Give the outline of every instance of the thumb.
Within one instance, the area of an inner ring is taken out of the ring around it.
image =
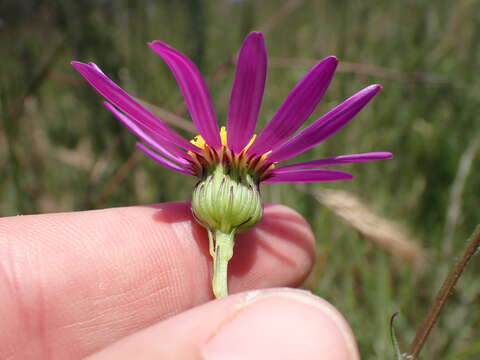
[[[334,307],[325,301],[304,291],[289,289],[270,289],[241,293],[211,302],[187,311],[132,335],[91,356],[88,360],[129,359],[176,359],[187,360],[202,359],[206,360],[267,359],[301,359],[358,360],[359,356],[354,338],[347,323]]]

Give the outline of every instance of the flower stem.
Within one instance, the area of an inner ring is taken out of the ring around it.
[[[235,230],[228,234],[215,229],[213,233],[209,234],[213,239],[210,245],[210,252],[213,257],[213,275],[212,284],[213,292],[216,298],[224,297],[228,295],[228,261],[232,258],[235,239]]]
[[[447,299],[452,292],[457,282],[471,258],[480,246],[480,224],[471,236],[463,253],[461,258],[454,266],[447,277],[438,293],[433,306],[423,322],[420,326],[405,358],[411,360],[416,360],[431,330],[435,324],[445,304]]]

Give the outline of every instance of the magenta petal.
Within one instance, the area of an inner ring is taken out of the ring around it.
[[[231,94],[227,125],[227,139],[229,148],[237,153],[241,152],[253,136],[263,96],[265,84],[267,68],[267,55],[263,35],[258,32],[251,32],[246,38],[239,53],[234,81]]]
[[[381,85],[371,85],[352,96],[320,118],[302,131],[273,150],[269,157],[272,162],[278,162],[292,157],[309,149],[338,131],[352,119],[381,89]]]
[[[338,61],[333,55],[324,59],[314,66],[300,82],[295,86],[277,112],[271,120],[258,136],[248,151],[249,154],[263,154],[272,149],[295,133],[311,114],[323,96],[329,85],[334,74]]]
[[[200,72],[193,62],[185,55],[167,44],[157,40],[148,44],[152,50],[159,54],[169,67],[177,81],[183,95],[191,117],[200,134],[209,145],[214,148],[221,148],[221,142],[218,124],[208,89]]]
[[[188,155],[173,145],[163,139],[152,134],[139,123],[135,122],[119,111],[111,104],[107,102],[103,102],[104,106],[125,126],[138,137],[145,142],[156,151],[176,162],[186,166],[190,163],[185,159]]]
[[[359,154],[343,155],[319,159],[283,166],[276,169],[279,170],[285,170],[302,169],[314,167],[325,166],[339,164],[344,164],[358,162],[363,162],[379,160],[390,159],[393,157],[392,153],[386,152],[372,152],[370,153],[363,153]]]
[[[312,170],[303,170],[283,171],[279,169],[275,169],[271,172],[270,176],[261,182],[263,184],[268,184],[282,182],[321,182],[326,181],[347,180],[353,178],[352,174],[346,172],[335,170],[320,170],[316,169]]]
[[[194,176],[191,171],[185,168],[171,162],[148,148],[144,145],[140,143],[137,143],[136,146],[148,156],[160,164],[168,168],[173,170],[187,175]]]
[[[80,74],[104,97],[130,117],[144,124],[150,128],[156,129],[157,134],[179,146],[194,152],[201,152],[201,150],[189,142],[178,134],[166,124],[155,116],[147,109],[141,105],[110,79],[93,63],[87,64],[75,61],[70,62]]]

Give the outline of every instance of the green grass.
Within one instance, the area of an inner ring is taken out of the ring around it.
[[[265,200],[286,203],[306,216],[317,236],[319,262],[306,286],[335,304],[352,323],[364,359],[391,359],[394,352],[389,339],[389,317],[396,311],[401,311],[396,324],[401,347],[408,345],[451,264],[480,219],[478,207],[480,155],[477,150],[460,199],[461,215],[456,223],[450,252],[443,241],[449,195],[462,155],[480,133],[480,82],[477,75],[480,68],[480,5],[472,0],[332,1],[171,1],[93,1],[69,2],[44,0],[0,5],[2,24],[0,61],[2,65],[0,83],[0,215],[10,215],[75,210],[189,199],[193,181],[162,168],[143,156],[120,178],[118,172],[133,153],[135,138],[120,126],[101,105],[100,98],[69,65],[71,59],[97,62],[106,73],[139,98],[185,116],[179,90],[167,68],[144,43],[158,38],[189,54],[208,78],[219,118],[225,119],[234,66],[224,62],[237,51],[245,34],[252,29],[264,29],[271,62],[259,129],[266,123],[296,81],[308,70],[308,62],[332,54],[351,65],[339,71],[315,115],[319,115],[369,83],[381,83],[385,89],[351,124],[328,141],[298,158],[302,160],[329,155],[374,151],[393,151],[395,160],[341,167],[356,174],[353,182],[307,185],[307,191],[319,188],[341,189],[354,193],[379,215],[402,224],[428,253],[428,261],[423,274],[416,274],[409,263],[387,254],[369,242],[314,199],[311,194],[288,184],[264,188]],[[423,359],[478,359],[480,319],[479,260],[477,255],[465,273],[425,348]],[[288,65],[279,65],[278,58],[289,58]],[[364,64],[375,66],[364,72]]]

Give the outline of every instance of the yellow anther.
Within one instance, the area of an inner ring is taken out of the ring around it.
[[[257,135],[255,134],[254,134],[247,145],[246,145],[242,151],[244,151],[244,152],[248,150],[248,149],[253,143]]]
[[[190,142],[196,146],[200,148],[205,149],[206,143],[203,137],[199,134],[194,137]],[[221,141],[222,145],[226,147],[227,145],[227,133],[226,129],[223,125],[220,129],[220,133]]]
[[[205,148],[206,143],[202,136],[201,135],[197,135],[192,139],[190,141],[191,143],[196,146],[203,149]]]
[[[220,132],[221,142],[223,146],[227,147],[227,131],[225,126],[223,126],[220,128]]]
[[[194,145],[202,149],[205,149],[206,143],[204,139],[201,135],[197,135],[191,139],[190,142]],[[227,140],[227,130],[225,126],[220,127],[220,134],[221,142],[223,146],[228,147]],[[253,143],[256,137],[256,134],[254,134],[247,145],[246,145],[242,151],[246,151]]]

